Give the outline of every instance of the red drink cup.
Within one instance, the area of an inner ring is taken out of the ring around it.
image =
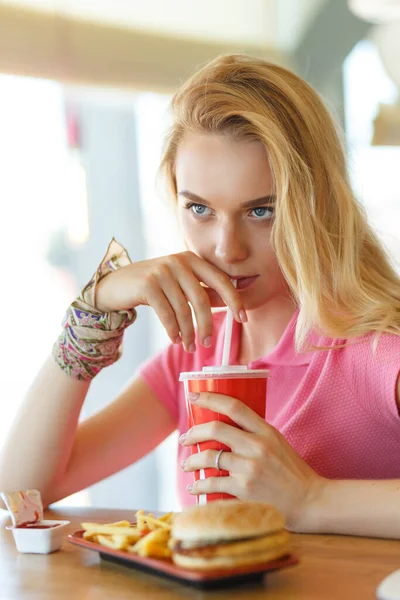
[[[246,366],[239,365],[226,367],[206,367],[200,372],[188,372],[180,374],[180,381],[184,382],[186,395],[190,392],[200,392],[209,391],[237,398],[263,418],[265,418],[266,408],[267,384],[268,370],[248,370]],[[188,428],[212,421],[220,421],[239,428],[230,418],[224,415],[195,405],[187,400]],[[215,440],[210,440],[191,446],[191,454],[197,453],[209,449],[231,451],[229,447]],[[227,476],[230,472],[210,467],[193,472],[195,481],[211,477]],[[233,496],[223,493],[211,493],[197,496],[197,502],[201,504],[220,499],[234,498]]]

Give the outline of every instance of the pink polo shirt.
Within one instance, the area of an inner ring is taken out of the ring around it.
[[[248,365],[252,369],[268,368],[271,374],[267,386],[266,420],[278,430],[305,461],[319,474],[330,479],[377,479],[400,478],[400,421],[395,399],[396,384],[400,369],[400,336],[385,334],[381,335],[375,355],[372,348],[372,334],[353,341],[344,348],[296,354],[294,347],[294,334],[298,312],[295,312],[279,342],[272,352]],[[178,382],[180,371],[199,371],[204,366],[221,363],[226,312],[214,313],[213,345],[207,349],[198,343],[195,354],[186,353],[180,345],[171,345],[140,368],[140,375],[176,419],[180,433],[187,431],[187,421],[183,383]],[[186,486],[193,481],[193,473],[184,473],[179,466],[180,462],[188,456],[191,450],[178,446],[178,496],[183,507],[196,502],[194,497],[187,493]],[[237,364],[241,325],[234,321],[231,352],[231,364]],[[313,334],[309,340],[317,346],[331,346],[345,342]]]

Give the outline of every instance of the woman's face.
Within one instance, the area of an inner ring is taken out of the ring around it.
[[[271,244],[271,232],[275,201],[273,180],[265,149],[260,142],[236,141],[227,136],[208,134],[187,134],[179,146],[176,161],[176,173],[178,200],[178,214],[188,248],[193,252],[237,280],[237,289],[241,291],[247,310],[258,308],[279,296],[287,295],[288,287],[281,272]]]

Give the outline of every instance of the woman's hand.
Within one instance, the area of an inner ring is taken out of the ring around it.
[[[200,340],[206,348],[211,345],[212,325],[211,306],[222,306],[226,304],[232,311],[236,321],[245,322],[247,318],[241,297],[227,274],[191,252],[183,252],[177,254],[143,261],[131,264],[108,275],[101,280],[96,290],[96,307],[106,312],[135,308],[139,305],[148,305],[154,309],[173,343],[183,342],[185,349],[191,352],[195,351],[195,336],[193,318],[190,304],[193,308]]]
[[[294,531],[300,531],[302,518],[312,507],[318,501],[326,480],[315,473],[293,449],[279,432],[239,400],[219,394],[205,392],[198,395],[196,400],[189,394],[187,398],[195,404],[228,416],[242,429],[217,421],[195,426],[180,438],[180,442],[186,446],[209,440],[216,440],[230,447],[232,452],[222,452],[219,463],[221,469],[229,471],[229,476],[212,478],[196,481],[189,491],[192,495],[221,492],[230,494],[242,500],[262,501],[274,505],[285,515],[288,528]],[[185,471],[193,471],[203,468],[214,467],[217,450],[207,450],[190,456],[182,466]]]

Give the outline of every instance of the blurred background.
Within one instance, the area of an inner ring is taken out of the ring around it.
[[[183,250],[172,212],[155,181],[164,131],[168,125],[167,105],[176,87],[201,64],[224,52],[244,52],[288,66],[311,83],[322,96],[345,131],[350,173],[356,190],[395,263],[400,263],[400,187],[398,176],[400,153],[400,1],[390,0],[145,0],[0,0],[0,253],[1,265],[0,308],[3,342],[0,346],[0,446],[29,385],[57,338],[65,309],[93,273],[113,236],[127,248],[133,261]],[[170,510],[178,509],[175,493],[176,434],[171,435],[156,451],[122,472],[63,501],[67,504]],[[137,366],[169,342],[150,309],[143,308],[135,325],[126,334],[123,359],[95,378],[81,416],[87,418],[108,403],[134,376]]]

